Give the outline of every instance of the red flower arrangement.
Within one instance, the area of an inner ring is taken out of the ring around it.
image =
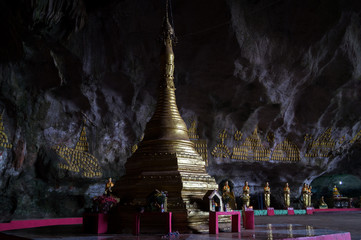
[[[108,213],[111,208],[117,204],[117,200],[114,198],[110,196],[103,195],[101,196],[97,196],[93,198],[93,212],[102,213]]]

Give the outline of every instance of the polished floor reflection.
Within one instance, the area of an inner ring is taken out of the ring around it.
[[[231,233],[226,227],[219,235],[211,234],[183,234],[161,235],[142,234],[139,236],[135,236],[128,234],[108,234],[94,235],[84,234],[82,231],[81,225],[61,226],[53,226],[30,229],[16,230],[4,232],[10,236],[22,237],[26,239],[37,239],[42,240],[49,239],[76,240],[74,239],[93,240],[139,239],[147,240],[145,239],[265,239],[269,240],[317,236],[322,235],[337,234],[342,232],[338,231],[323,229],[315,229],[311,226],[305,226],[297,224],[268,224],[266,225],[256,225],[256,230],[248,230],[242,229],[241,233]]]
[[[92,235],[82,233],[82,225],[55,226],[17,230],[3,232],[8,236],[17,237],[12,239],[28,239],[51,240],[55,239],[70,240],[80,239],[81,240],[128,240],[138,239],[142,240],[153,239],[172,239],[176,240],[185,239],[267,239],[293,239],[309,237],[311,238],[316,236],[338,234],[337,238],[332,239],[347,239],[345,232],[350,232],[352,239],[361,239],[361,228],[358,226],[361,221],[361,213],[354,213],[352,214],[324,214],[296,216],[260,216],[255,218],[256,225],[256,229],[250,230],[241,229],[241,233],[230,233],[230,226],[221,229],[219,235],[211,234],[176,234],[171,236],[158,234],[159,235],[143,234],[139,236],[135,236],[128,234],[112,234]],[[0,239],[8,239],[6,238],[0,234]]]

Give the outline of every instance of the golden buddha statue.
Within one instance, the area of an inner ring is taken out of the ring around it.
[[[328,207],[328,206],[325,202],[324,200],[324,196],[322,196],[319,204],[319,208],[322,209],[327,209]]]
[[[307,208],[308,206],[308,198],[309,200],[308,195],[309,193],[307,184],[305,182],[302,189],[303,204],[304,208]]]
[[[333,190],[333,197],[337,197],[341,196],[338,189],[336,185],[334,185]]]
[[[222,189],[222,198],[224,205],[224,207],[228,210],[230,209],[228,208],[235,209],[236,209],[236,206],[234,194],[231,190],[228,180],[227,182],[226,180]]]
[[[266,184],[264,188],[264,199],[266,208],[269,208],[270,206],[270,193],[271,195],[269,184],[267,181]]]
[[[221,191],[226,192],[230,192],[230,189],[228,181],[225,181],[223,188],[223,190]]]
[[[250,190],[248,184],[247,180],[246,182],[245,180],[245,186],[243,188],[243,197],[242,195],[243,204],[244,206],[249,207],[250,203],[250,194],[249,196]]]
[[[312,193],[312,186],[309,186],[308,189],[308,200],[307,198],[308,203],[308,207],[311,207],[312,203],[311,199]]]
[[[112,192],[112,188],[114,185],[113,181],[112,183],[112,178],[109,178],[107,183],[106,184],[105,188],[104,195],[109,196],[110,196],[110,195]]]
[[[284,200],[285,206],[286,208],[290,207],[290,189],[288,183],[286,183],[284,189],[283,188],[284,196]]]

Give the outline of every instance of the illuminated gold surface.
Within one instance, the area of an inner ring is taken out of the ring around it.
[[[253,133],[242,142],[243,133],[240,131],[235,131],[234,136],[235,144],[231,149],[225,144],[225,140],[228,136],[226,129],[218,135],[221,142],[214,147],[211,153],[214,158],[222,160],[229,159],[233,161],[280,161],[297,162],[301,159],[299,147],[287,138],[283,141],[279,143],[273,148],[271,148],[264,146],[257,132],[257,127]],[[305,142],[307,146],[305,157],[328,157],[331,152],[335,149],[336,141],[339,145],[346,141],[345,135],[337,141],[332,138],[332,129],[329,128],[314,140],[312,136],[307,134],[305,137]],[[274,134],[270,131],[267,136],[268,145],[273,146],[274,142]],[[350,143],[353,143],[361,138],[361,131],[354,136]]]
[[[361,139],[361,130],[352,138],[354,139],[350,140],[351,145],[352,144]]]
[[[197,121],[194,119],[192,119],[190,124],[190,128],[188,129],[188,133],[189,139],[199,139],[199,135],[197,133]]]
[[[241,141],[243,134],[241,131],[236,131],[234,135],[234,139],[237,141]]]
[[[195,149],[205,162],[205,165],[208,166],[208,153],[207,140],[205,139],[192,139],[190,140],[194,143],[194,147]]]
[[[308,192],[309,194],[308,190],[308,187],[305,183],[302,189],[303,206],[305,208],[309,206],[309,204],[308,199],[309,201]]]
[[[270,198],[271,192],[270,190],[269,183],[267,182],[264,188],[264,199],[266,208],[270,207]]]
[[[0,116],[0,148],[6,148],[10,149],[12,148],[12,144],[9,143],[7,135],[6,136],[5,131],[3,123],[2,114]]]
[[[213,156],[217,158],[230,158],[231,154],[231,153],[228,147],[224,144],[224,140],[226,139],[228,135],[226,131],[227,130],[223,130],[219,135],[220,140],[221,138],[221,143],[217,144],[214,148],[211,153],[212,155]]]
[[[307,148],[305,156],[308,157],[328,157],[329,155],[334,149],[336,142],[332,137],[332,128],[329,128],[324,132],[315,140],[313,140],[313,136],[307,134],[305,137],[305,142],[308,142]]]
[[[163,26],[163,42],[161,54],[161,78],[158,91],[158,98],[156,108],[152,117],[146,126],[144,133],[144,139],[138,144],[138,148],[125,164],[126,174],[117,181],[112,192],[121,199],[128,199],[129,204],[134,204],[145,205],[147,196],[155,189],[163,190],[168,192],[168,210],[173,212],[172,226],[176,229],[183,231],[189,228],[197,228],[202,224],[206,224],[208,219],[208,212],[204,212],[200,210],[200,206],[206,193],[218,188],[218,186],[213,178],[206,173],[205,162],[195,149],[194,143],[189,140],[187,127],[180,115],[176,103],[174,81],[173,83],[174,63],[174,55],[172,47],[175,38],[174,32],[166,15]],[[206,199],[206,205],[208,206],[208,199]]]
[[[286,208],[290,207],[290,189],[288,183],[286,183],[284,189],[283,188],[284,196],[284,203]]]
[[[90,178],[94,177],[98,177],[102,176],[101,169],[96,158],[92,155],[90,153],[77,150],[64,146],[57,145],[52,147],[56,152],[58,156],[65,160],[66,164],[62,163],[58,164],[59,168],[74,172],[79,173],[84,177]]]
[[[283,142],[279,143],[273,151],[272,153],[271,160],[276,161],[300,161],[300,152],[297,146],[287,139],[286,138]]]
[[[87,140],[85,126],[86,122],[84,119],[84,122],[79,139],[79,140],[76,145],[75,150],[80,151],[88,152],[89,149]]]
[[[67,164],[59,163],[58,166],[59,168],[74,172],[79,173],[84,177],[92,178],[93,177],[101,177],[102,175],[101,169],[99,165],[98,160],[92,155],[88,151],[88,144],[86,135],[85,124],[85,120],[80,134],[79,140],[76,145],[74,149],[68,147],[64,145],[56,145],[52,147],[60,158],[62,158]]]
[[[262,143],[259,137],[257,132],[257,128],[256,127],[252,135],[248,136],[242,145],[233,148],[233,153],[231,158],[234,159],[238,160],[251,161],[269,161],[270,155],[270,150],[262,145]]]
[[[271,146],[272,146],[274,142],[274,137],[275,139],[274,134],[273,132],[269,132],[267,135],[267,140]]]
[[[308,195],[307,198],[308,196],[307,202],[308,200],[307,204],[308,203],[307,207],[311,207],[312,205],[312,186],[309,186],[308,189]]]
[[[245,186],[243,188],[243,192],[242,197],[243,205],[245,205],[247,207],[251,206],[250,205],[250,189],[248,185],[248,183],[249,182],[245,181]]]
[[[197,121],[194,119],[192,119],[190,124],[190,128],[188,129],[188,133],[190,141],[194,143],[194,147],[195,149],[205,162],[206,166],[208,166],[208,153],[207,140],[205,139],[199,139],[199,136],[197,132]]]

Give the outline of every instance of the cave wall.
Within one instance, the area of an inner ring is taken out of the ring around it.
[[[248,179],[253,193],[257,196],[266,180],[270,182],[275,203],[279,204],[283,183],[290,182],[294,204],[298,204],[302,182],[310,183],[319,176],[330,176],[347,173],[360,179],[361,171],[359,160],[360,152],[357,134],[361,129],[361,82],[361,21],[359,15],[361,4],[356,1],[284,1],[248,0],[176,1],[172,2],[172,16],[178,41],[174,49],[176,60],[175,80],[177,101],[180,113],[190,127],[191,119],[197,119],[197,134],[208,142],[208,171],[219,182],[227,178],[233,182],[236,195],[240,194],[244,181]],[[159,74],[159,35],[165,4],[160,1],[144,1],[40,0],[32,1],[18,0],[0,3],[2,11],[0,24],[3,37],[0,41],[0,109],[3,113],[4,130],[12,147],[2,149],[0,164],[0,184],[2,191],[0,198],[2,220],[22,218],[80,216],[84,206],[89,206],[91,197],[102,193],[107,177],[118,178],[124,174],[124,165],[131,152],[132,146],[138,142],[155,107]],[[272,151],[285,139],[289,139],[299,151],[299,161],[245,161],[226,156],[212,155],[212,151],[221,141],[218,134],[224,130],[228,133],[223,145],[231,151],[238,144],[232,135],[237,131],[243,132],[241,143],[257,128],[261,144]],[[101,177],[86,177],[79,172],[59,168],[59,163],[65,163],[51,147],[59,145],[74,148],[83,125],[85,118],[89,151],[97,160],[101,170]],[[331,128],[331,134],[324,142],[334,141],[334,147],[322,155],[308,156],[310,142],[304,140],[307,133],[315,139]],[[361,194],[361,186],[352,186],[354,196]]]

